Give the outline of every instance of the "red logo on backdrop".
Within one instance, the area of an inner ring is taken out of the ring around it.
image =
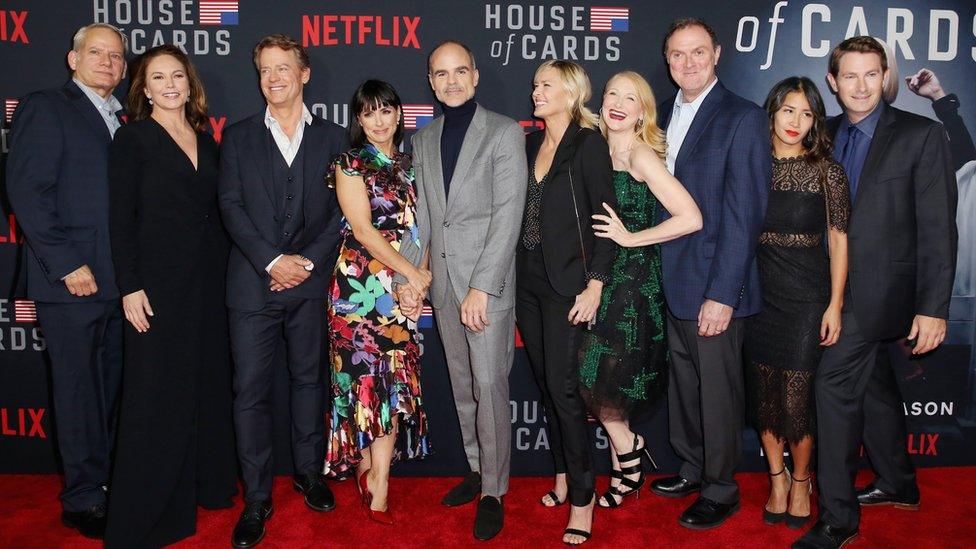
[[[0,435],[14,437],[37,438],[46,439],[47,437],[42,422],[44,416],[46,412],[45,408],[36,409],[32,408],[0,408]]]
[[[912,455],[938,456],[938,442],[940,437],[940,433],[908,433],[906,440],[907,454]],[[860,451],[860,456],[864,457],[867,453],[862,445]]]
[[[224,129],[227,120],[225,116],[218,117],[210,116],[209,119],[209,123],[212,130],[213,136],[215,141],[220,145],[222,138],[222,130]]]
[[[304,46],[371,45],[420,49],[421,45],[417,33],[421,20],[420,16],[345,15],[344,15],[325,14],[327,15],[302,15],[302,41]]]
[[[515,331],[515,344],[516,348],[522,348],[524,347],[524,343],[522,337],[518,328],[516,326]]]
[[[522,126],[525,132],[529,133],[538,129],[545,129],[545,122],[541,120],[536,120],[520,120],[518,125]]]
[[[0,223],[0,243],[8,243],[17,244],[23,242],[23,237],[17,234],[17,230],[15,216],[12,214],[8,214],[7,219],[6,228]]]
[[[29,44],[29,39],[26,33],[25,22],[29,12],[27,11],[0,10],[0,41],[13,42],[19,42],[25,44]]]
[[[15,110],[19,103],[18,99],[4,99],[4,117],[5,121],[9,124],[12,120],[12,116]]]
[[[430,104],[402,104],[402,110],[404,121],[404,129],[413,130],[419,129],[434,120],[434,106]]]

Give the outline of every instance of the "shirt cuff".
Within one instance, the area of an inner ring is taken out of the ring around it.
[[[610,277],[606,275],[590,271],[586,271],[586,280],[596,280],[601,282],[605,285],[608,285],[610,282]]]
[[[266,272],[270,273],[270,271],[272,268],[276,263],[284,254],[280,254],[272,260],[265,268]]]

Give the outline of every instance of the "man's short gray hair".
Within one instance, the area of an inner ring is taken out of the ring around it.
[[[74,35],[72,49],[77,52],[80,52],[84,45],[87,34],[90,30],[97,29],[105,29],[117,34],[122,42],[123,46],[123,52],[128,52],[128,40],[126,35],[118,28],[110,24],[100,22],[87,25],[80,28]]]

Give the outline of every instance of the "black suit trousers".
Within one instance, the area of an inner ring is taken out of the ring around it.
[[[289,296],[283,292],[270,294],[264,307],[256,311],[243,311],[231,308],[229,316],[232,353],[235,365],[234,380],[234,417],[238,451],[245,488],[245,502],[262,501],[270,497],[273,477],[272,456],[273,439],[272,394],[275,360],[282,336],[286,347],[286,360],[290,376],[290,397],[292,444],[295,472],[302,474],[320,471],[324,465],[323,355],[326,343],[325,299],[309,299]]]
[[[106,500],[104,488],[109,483],[111,466],[110,459],[114,447],[122,369],[123,331],[121,311],[117,300],[77,303],[36,303],[37,316],[45,337],[51,362],[51,379],[58,445],[64,471],[65,484],[60,496],[64,510],[74,512],[84,511]]]
[[[918,493],[915,468],[907,452],[906,443],[907,433],[902,395],[893,370],[889,353],[885,345],[878,352],[874,369],[866,391],[864,403],[864,418],[863,443],[876,475],[873,484],[884,492],[914,498]]]

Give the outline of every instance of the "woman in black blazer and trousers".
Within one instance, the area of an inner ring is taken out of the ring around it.
[[[541,500],[543,505],[552,507],[570,500],[572,512],[562,541],[577,546],[590,537],[595,488],[585,407],[579,391],[578,353],[585,327],[595,318],[603,285],[607,280],[617,246],[611,241],[593,236],[591,215],[604,212],[603,202],[616,209],[617,203],[612,184],[612,167],[607,144],[596,128],[597,117],[584,106],[590,95],[590,83],[583,68],[574,62],[548,61],[537,69],[533,84],[534,116],[544,119],[547,129],[528,135],[526,145],[529,164],[528,198],[517,254],[517,321],[535,377],[539,383],[547,413],[549,437],[555,463],[556,487]]]

